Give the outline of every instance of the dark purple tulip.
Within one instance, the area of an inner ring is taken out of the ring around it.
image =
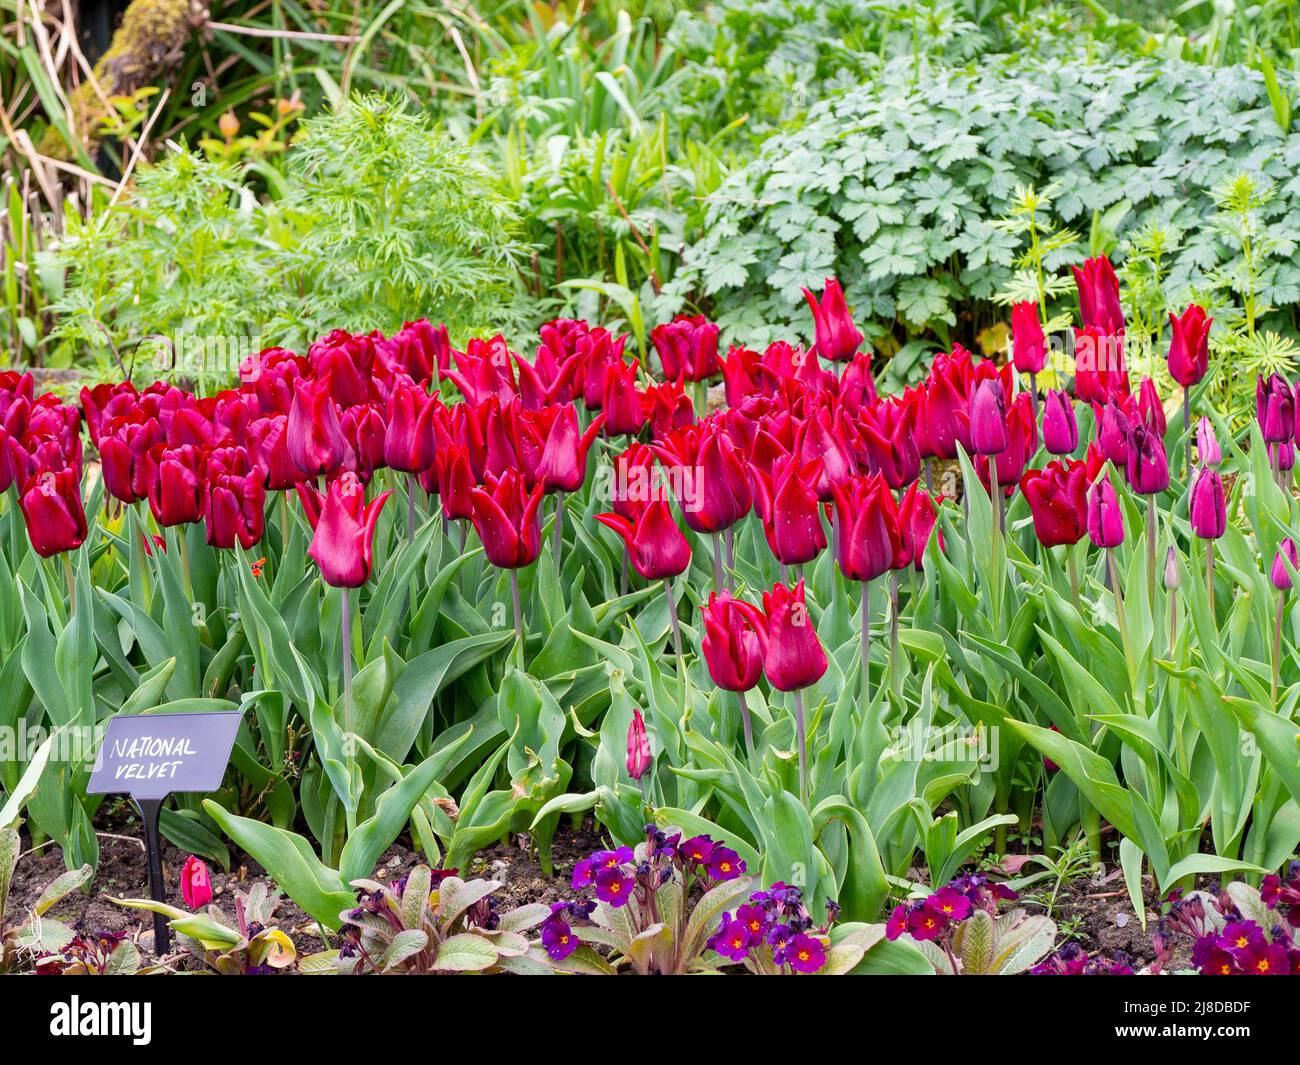
[[[1170,479],[1165,449],[1161,438],[1154,430],[1139,422],[1133,428],[1129,441],[1127,471],[1129,484],[1137,494],[1148,495],[1158,494],[1168,488]]]
[[[1006,402],[1000,380],[987,378],[977,384],[971,400],[969,413],[971,445],[974,452],[981,455],[997,455],[1006,449],[1008,443]]]
[[[1191,505],[1191,522],[1194,533],[1202,539],[1217,539],[1224,534],[1226,527],[1226,506],[1222,481],[1217,471],[1211,467],[1202,467],[1193,483]]]
[[[1290,590],[1292,586],[1292,579],[1285,560],[1289,560],[1292,569],[1300,569],[1300,558],[1295,541],[1289,537],[1282,541],[1275,556],[1270,576],[1273,584],[1280,591]]]
[[[1089,537],[1094,546],[1107,549],[1119,546],[1124,541],[1124,531],[1122,515],[1114,489],[1108,477],[1104,476],[1092,487],[1088,495],[1087,524]]]
[[[1078,448],[1079,434],[1072,399],[1065,389],[1047,391],[1045,399],[1043,415],[1043,438],[1046,449],[1053,455],[1062,455],[1071,454]]]

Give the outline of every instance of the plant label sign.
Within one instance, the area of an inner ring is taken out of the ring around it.
[[[219,788],[242,716],[236,711],[228,712],[116,716],[110,721],[87,788],[88,793],[127,793],[134,799],[162,799],[172,792],[209,792]]]
[[[219,788],[242,717],[240,711],[184,714],[117,716],[110,721],[86,790],[90,794],[128,793],[140,811],[143,821],[152,899],[165,903],[159,831],[162,803],[171,792],[209,792]],[[154,914],[155,948],[158,954],[166,953],[170,945],[169,927],[163,914]]]

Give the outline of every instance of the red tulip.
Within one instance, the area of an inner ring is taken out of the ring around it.
[[[1075,330],[1075,397],[1086,402],[1105,403],[1110,399],[1129,394],[1129,379],[1125,368],[1123,346],[1124,332],[1108,333],[1094,326]]]
[[[1020,480],[1020,488],[1031,511],[1035,533],[1043,547],[1077,544],[1086,532],[1089,474],[1083,461],[1057,460],[1041,470],[1028,470]]]
[[[1279,373],[1274,373],[1266,380],[1261,373],[1257,378],[1256,398],[1257,408],[1257,418],[1264,441],[1268,444],[1280,443],[1292,438],[1294,432],[1296,404],[1293,390],[1286,378]]]
[[[450,444],[437,451],[434,467],[421,473],[421,484],[428,491],[439,496],[444,516],[449,520],[470,519],[473,513],[471,492],[476,486],[467,451],[461,444]]]
[[[204,471],[204,455],[191,444],[169,449],[164,445],[156,445],[149,453],[149,473],[148,496],[151,511],[159,526],[168,527],[200,521],[203,512],[202,482]]]
[[[640,710],[634,708],[632,721],[629,727],[627,738],[627,751],[626,766],[628,774],[635,780],[640,781],[652,763],[650,742]]]
[[[149,469],[148,454],[153,447],[162,443],[163,433],[160,425],[155,419],[147,417],[137,409],[129,416],[116,417],[103,424],[98,443],[105,489],[110,495],[126,504],[132,504],[148,495]]]
[[[819,355],[832,361],[842,361],[852,358],[862,345],[863,335],[857,328],[849,311],[840,283],[835,278],[827,278],[820,304],[809,289],[802,289],[813,315],[816,346]]]
[[[724,379],[724,386],[727,405],[732,408],[739,407],[742,401],[750,396],[769,393],[773,384],[770,373],[762,364],[762,357],[758,352],[739,346],[732,346],[726,357],[719,360]]]
[[[654,452],[646,445],[634,442],[614,459],[614,482],[611,495],[611,503],[614,513],[633,522],[651,499],[656,497],[658,489],[654,479]]]
[[[674,469],[681,488],[678,502],[687,525],[694,531],[706,534],[717,533],[731,527],[748,513],[752,505],[752,491],[745,463],[728,435],[715,420],[699,427],[689,426],[677,429],[653,449],[665,465]]]
[[[630,562],[637,573],[648,581],[663,580],[677,576],[689,566],[691,555],[690,547],[677,525],[667,502],[656,498],[648,503],[633,522],[615,513],[597,514],[596,520],[617,532],[625,541]]]
[[[307,357],[317,382],[326,381],[333,400],[343,409],[370,401],[370,382],[375,356],[375,339],[377,335],[351,334],[339,328],[310,346]]]
[[[403,375],[408,376],[418,385],[426,385],[436,375],[440,377],[449,370],[451,349],[447,328],[442,323],[434,327],[426,318],[413,322],[406,322],[400,330],[387,340],[381,340],[375,344],[376,359],[387,375],[395,377]]]
[[[1154,381],[1149,377],[1144,377],[1140,385],[1138,396],[1138,409],[1140,420],[1163,440],[1167,429],[1167,422],[1163,407]]]
[[[340,424],[348,444],[348,451],[344,465],[368,485],[375,469],[384,467],[385,421],[376,404],[364,403],[347,408],[341,415]]]
[[[1096,327],[1106,333],[1121,333],[1126,325],[1119,297],[1119,283],[1112,264],[1105,256],[1087,259],[1081,266],[1072,266],[1078,291],[1081,323],[1085,328]]]
[[[303,382],[295,389],[287,424],[286,443],[290,459],[306,478],[330,477],[341,468],[348,451],[348,444],[340,422],[338,410],[330,392],[329,376],[312,384]]]
[[[572,492],[580,488],[586,479],[587,459],[589,450],[605,423],[606,414],[600,413],[579,436],[577,412],[572,403],[566,403],[558,409],[558,413],[546,437],[545,444],[536,468],[536,475],[547,493],[555,491]]]
[[[989,479],[990,463],[995,463],[998,483],[1009,496],[1038,447],[1038,436],[1031,396],[1023,391],[1017,395],[1011,405],[1006,418],[1006,432],[1007,446],[995,456],[978,455],[976,461],[976,471],[986,488],[990,487]]]
[[[762,673],[767,642],[766,619],[758,608],[725,592],[720,594],[711,592],[706,606],[702,607],[705,632],[702,642],[702,650],[710,676],[719,687],[733,692],[743,692],[753,688]]]
[[[573,398],[573,380],[579,368],[580,357],[576,352],[558,357],[550,346],[544,343],[538,349],[535,363],[529,363],[516,353],[515,358],[518,370],[519,393],[526,410],[538,410]]]
[[[464,353],[452,351],[457,370],[448,370],[445,376],[454,382],[468,403],[476,407],[492,397],[502,404],[508,403],[517,393],[512,364],[516,356],[511,352],[502,336],[498,335],[488,340],[476,338],[470,340]]]
[[[261,471],[254,470],[241,474],[215,470],[211,464],[204,487],[205,497],[204,517],[207,543],[218,548],[232,548],[237,541],[246,551],[261,539],[264,531],[265,491]]]
[[[889,397],[873,405],[863,407],[860,414],[858,439],[862,446],[866,466],[873,472],[880,473],[892,489],[898,490],[915,481],[921,472],[921,457],[914,428],[920,393],[910,389],[901,398]]]
[[[383,462],[391,469],[409,473],[417,473],[430,467],[434,463],[435,449],[435,434],[434,425],[437,401],[411,380],[399,378],[389,396],[387,408],[387,420],[383,440]]]
[[[695,424],[696,420],[693,404],[680,381],[670,381],[649,386],[643,393],[644,408],[654,437],[663,437],[680,427]]]
[[[1013,303],[1011,314],[1011,324],[1013,347],[1012,359],[1016,370],[1022,373],[1035,374],[1042,371],[1046,363],[1046,343],[1039,315],[1038,303],[1031,301]]]
[[[124,405],[134,406],[138,394],[133,384],[128,381],[116,384],[102,383],[92,388],[82,387],[80,394],[83,414],[92,443],[98,448],[101,424],[105,421],[106,410],[111,406],[116,408],[108,417],[125,413]],[[33,397],[33,379],[30,373],[19,375],[11,371],[0,375],[0,421],[4,418],[7,408],[13,400],[21,397],[30,403]]]
[[[186,905],[193,909],[204,907],[212,901],[213,893],[208,868],[203,861],[190,854],[186,859],[183,865],[180,878],[181,895]]]
[[[919,482],[913,482],[905,494],[899,506],[899,551],[894,560],[892,568],[903,569],[910,565],[920,571],[923,567],[923,558],[938,517],[935,500],[919,486]],[[943,548],[942,535],[939,548]]]
[[[1003,392],[997,380],[987,378],[977,384],[970,399],[968,416],[971,447],[976,454],[984,456],[1000,454],[1008,445],[1007,411]]]
[[[488,478],[483,488],[473,488],[470,492],[473,523],[483,545],[486,557],[492,564],[502,568],[515,569],[529,565],[537,559],[541,546],[539,511],[545,490],[539,483],[530,492],[526,490],[523,477],[516,470],[508,470],[498,479]]]
[[[307,552],[319,565],[323,579],[333,587],[349,588],[360,587],[368,580],[371,572],[373,537],[379,516],[391,492],[385,491],[367,505],[364,486],[352,472],[346,471],[329,483],[324,497],[310,484],[298,484],[297,489],[315,534]]]
[[[772,686],[782,691],[796,691],[816,683],[829,668],[826,655],[806,607],[804,581],[800,579],[793,589],[778,582],[770,592],[763,593],[763,607],[767,620],[768,637],[764,663],[764,670]]]
[[[894,567],[895,559],[900,553],[900,518],[894,498],[883,478],[877,474],[857,476],[834,487],[836,550],[836,557],[842,573],[850,580],[871,581]]]
[[[1129,439],[1127,473],[1129,484],[1137,494],[1152,495],[1162,492],[1168,488],[1170,480],[1166,454],[1162,438],[1155,431],[1138,422],[1133,428]]]
[[[1205,309],[1196,304],[1190,304],[1181,317],[1170,313],[1171,337],[1168,359],[1170,375],[1177,382],[1187,388],[1199,383],[1206,375],[1208,368],[1208,336],[1213,317],[1207,317]]]
[[[250,356],[241,363],[240,370],[241,389],[254,395],[262,414],[287,414],[291,408],[294,395],[304,380],[310,377],[312,369],[308,360],[282,348],[269,348]]]
[[[254,463],[261,472],[264,484],[269,491],[281,491],[290,489],[305,476],[291,459],[287,445],[288,416],[281,414],[272,414],[256,419],[250,423],[248,434],[248,447]]]
[[[833,497],[833,487],[846,481],[856,473],[856,465],[852,452],[841,431],[831,425],[831,417],[828,409],[822,408],[805,417],[796,432],[794,449],[804,469],[815,464],[816,476],[814,488],[820,501],[829,503]]]
[[[594,406],[602,407],[606,416],[605,429],[608,436],[634,435],[642,429],[647,419],[642,396],[636,385],[638,368],[635,363],[624,366],[621,362],[609,362],[605,369],[600,403]]]
[[[838,397],[840,406],[851,416],[855,417],[862,411],[874,406],[880,401],[871,369],[871,358],[869,353],[860,353],[847,362],[839,380]]]
[[[699,381],[708,379],[719,372],[718,349],[719,327],[702,316],[677,316],[672,322],[657,326],[651,331],[650,338],[658,354],[665,378],[672,381],[680,380]]]
[[[73,469],[66,467],[57,471],[51,470],[40,472],[28,479],[18,499],[32,546],[42,558],[77,549],[85,541],[88,529],[80,494],[79,478]]]
[[[818,507],[818,498],[813,486],[818,472],[816,463],[801,466],[796,455],[788,455],[773,464],[771,476],[756,468],[751,468],[756,509],[763,523],[765,535],[774,556],[784,565],[796,565],[810,561],[827,545]]]

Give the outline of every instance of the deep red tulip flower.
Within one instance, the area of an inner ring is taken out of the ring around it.
[[[605,382],[610,367],[620,368],[624,367],[623,354],[626,340],[625,336],[614,338],[603,327],[585,331],[573,337],[572,344],[578,360],[574,375],[574,398],[582,398],[589,410],[599,409],[604,403]]]
[[[637,386],[637,364],[624,365],[620,362],[611,362],[606,365],[601,401],[598,405],[606,415],[605,430],[608,436],[636,435],[645,425],[647,418],[643,396]]]
[[[820,356],[831,361],[844,361],[853,357],[861,348],[864,337],[854,323],[848,308],[841,285],[835,278],[827,278],[820,303],[809,289],[802,290],[811,310],[814,323],[816,348]]]
[[[1280,373],[1274,373],[1267,380],[1261,374],[1257,379],[1256,397],[1257,417],[1264,440],[1267,444],[1275,444],[1289,439],[1294,435],[1295,421],[1295,405],[1294,394],[1290,384]]]
[[[763,365],[761,353],[739,346],[732,346],[726,357],[718,359],[723,376],[726,401],[729,408],[738,408],[743,400],[753,395],[768,394],[775,385],[770,373]]]
[[[102,383],[92,388],[82,387],[80,394],[82,411],[92,443],[98,448],[100,431],[106,408],[113,404],[116,397],[124,396],[133,407],[138,394],[134,385],[129,382],[115,383]],[[29,404],[33,398],[33,379],[30,373],[19,375],[11,371],[0,376],[0,425],[10,403],[15,399],[24,398]],[[109,417],[126,412],[121,409],[116,409]]]
[[[1170,313],[1171,335],[1168,362],[1171,377],[1185,388],[1195,385],[1204,378],[1208,370],[1208,337],[1213,318],[1207,317],[1205,309],[1196,304],[1190,304],[1181,317]]]
[[[438,494],[445,517],[450,520],[472,519],[473,507],[470,494],[476,484],[467,450],[461,444],[450,444],[438,451],[434,466],[421,475],[421,484],[432,494]]]
[[[1163,439],[1167,429],[1167,422],[1163,407],[1155,383],[1149,376],[1141,381],[1138,396],[1138,410],[1141,421]]]
[[[670,481],[677,490],[677,499],[687,526],[698,533],[714,534],[731,527],[748,513],[752,506],[752,490],[746,464],[720,423],[713,420],[702,426],[687,426],[676,429],[662,442],[653,446],[653,450],[666,467],[674,471]]]
[[[635,521],[645,506],[657,495],[658,489],[654,477],[654,453],[649,446],[634,442],[614,459],[614,480],[611,503],[615,514],[629,521]]]
[[[892,569],[904,569],[910,565],[919,571],[923,569],[923,559],[938,516],[935,502],[942,502],[942,495],[935,501],[918,483],[913,481],[899,504],[899,551],[895,558]],[[943,547],[942,535],[940,536],[940,551]]]
[[[333,587],[354,588],[365,584],[371,574],[373,538],[379,516],[390,494],[386,490],[367,505],[364,486],[354,473],[346,471],[329,483],[324,497],[310,484],[298,484],[297,489],[314,534],[308,553],[318,564],[324,581]]]
[[[703,381],[719,373],[718,348],[719,327],[702,316],[677,316],[669,323],[662,324],[651,330],[650,338],[659,356],[664,376],[668,380]]]
[[[435,433],[434,426],[437,400],[412,381],[399,379],[388,397],[387,420],[383,441],[383,461],[389,468],[408,473],[417,473],[428,468],[433,464],[435,452]]]
[[[1046,363],[1046,343],[1039,314],[1038,304],[1031,301],[1013,303],[1011,314],[1013,364],[1019,373],[1036,374],[1042,371]]]
[[[598,514],[595,519],[619,534],[625,541],[630,562],[637,573],[648,581],[667,580],[684,572],[689,565],[691,556],[690,546],[678,527],[667,502],[659,498],[648,503],[633,522],[615,513]]]
[[[435,326],[426,319],[406,323],[390,338],[375,343],[376,361],[388,377],[407,376],[418,385],[427,385],[436,375],[440,377],[450,369],[451,346],[446,326],[442,324]]]
[[[900,518],[895,500],[882,476],[876,474],[857,476],[834,487],[836,557],[841,571],[848,580],[870,581],[891,569],[900,553]]]
[[[1124,333],[1108,333],[1094,326],[1075,330],[1075,394],[1077,399],[1087,402],[1100,403],[1128,394],[1130,390],[1128,374],[1125,368],[1123,345]]]
[[[79,477],[73,469],[66,467],[57,471],[49,470],[38,473],[27,480],[18,500],[33,548],[42,558],[79,548],[87,536],[88,529],[80,494]]]
[[[1217,466],[1222,462],[1222,455],[1212,423],[1208,417],[1203,415],[1198,422],[1196,433],[1196,442],[1198,458],[1202,465]]]
[[[148,496],[151,511],[160,528],[200,521],[203,508],[202,482],[204,474],[204,456],[191,444],[172,449],[158,444],[149,453],[150,473]]]
[[[644,408],[651,427],[652,436],[663,437],[679,427],[696,424],[695,410],[690,397],[680,381],[669,381],[649,386],[643,393]]]
[[[290,457],[287,445],[288,416],[283,414],[272,414],[254,420],[249,426],[248,439],[248,449],[255,464],[261,472],[266,488],[271,491],[281,491],[290,489],[305,476]]]
[[[1031,396],[1023,392],[1017,395],[1009,408],[1006,420],[1006,447],[994,456],[978,455],[976,459],[976,471],[987,490],[990,486],[989,478],[990,463],[996,463],[997,482],[1004,493],[1010,495],[1038,447],[1038,436]]]
[[[290,459],[307,479],[331,476],[341,468],[347,455],[348,443],[342,428],[337,407],[331,395],[328,378],[311,384],[302,382],[294,392],[287,425],[286,443]]]
[[[602,411],[583,432],[579,434],[577,411],[571,402],[561,406],[546,437],[545,444],[536,469],[536,476],[548,494],[555,491],[572,492],[583,486],[586,476],[588,451],[603,427],[606,416]]]
[[[344,464],[368,485],[375,469],[384,467],[386,425],[384,418],[376,404],[365,403],[352,406],[343,411],[340,421],[349,449]]]
[[[486,557],[492,564],[502,568],[517,569],[531,564],[539,555],[541,546],[540,511],[544,491],[540,483],[528,492],[522,475],[514,470],[508,470],[498,479],[489,477],[483,488],[473,488],[470,492],[473,523],[483,545]]]
[[[1078,291],[1081,323],[1085,327],[1096,327],[1107,333],[1119,333],[1125,328],[1125,321],[1119,298],[1119,282],[1113,267],[1106,257],[1100,256],[1085,261],[1081,266],[1072,267]]]
[[[538,349],[535,362],[529,363],[516,353],[515,358],[518,371],[519,393],[525,409],[535,411],[573,398],[573,382],[580,365],[580,357],[576,352],[557,358],[553,349],[544,343]]]
[[[838,387],[838,381],[834,373],[821,367],[817,346],[808,349],[783,341],[775,341],[765,349],[762,359],[762,364],[767,377],[772,383],[771,391],[775,392],[785,385],[804,386],[799,390],[832,391]]]
[[[826,546],[826,539],[818,508],[818,498],[814,486],[818,472],[815,463],[801,467],[796,456],[791,455],[774,462],[770,476],[752,467],[755,507],[761,519],[769,546],[777,560],[784,565],[796,565],[812,561]]]
[[[232,548],[237,541],[246,551],[261,539],[264,531],[265,490],[261,473],[258,469],[242,474],[219,472],[210,464],[204,487],[204,515],[206,543],[219,548]]]
[[[767,620],[767,646],[763,670],[772,686],[781,691],[796,691],[816,683],[829,668],[826,655],[806,606],[804,580],[799,580],[792,589],[784,584],[777,583],[771,591],[763,593],[763,607]]]
[[[1169,487],[1170,478],[1163,440],[1154,430],[1139,422],[1133,427],[1128,446],[1127,479],[1136,494],[1153,495],[1164,491]]]
[[[720,688],[735,692],[743,692],[752,689],[762,674],[767,644],[766,618],[756,606],[727,594],[711,592],[703,613],[705,633],[702,642],[702,651],[711,678]]]
[[[343,409],[371,401],[371,380],[375,359],[375,341],[383,338],[379,333],[355,334],[339,329],[328,334],[309,348],[307,358],[317,381],[328,377],[330,390],[334,401]]]
[[[508,347],[503,337],[499,334],[488,340],[476,338],[470,340],[464,353],[452,351],[457,370],[448,370],[445,376],[455,384],[469,404],[477,406],[492,398],[503,404],[509,403],[517,393],[513,370],[515,355]]]
[[[921,472],[921,455],[914,430],[919,394],[909,389],[902,398],[888,397],[873,405],[863,407],[859,414],[857,439],[862,449],[862,458],[871,472],[880,473],[891,489],[898,490],[915,481]]]
[[[650,741],[640,709],[634,708],[632,721],[627,734],[627,747],[626,768],[630,777],[639,782],[652,764],[652,758]]]
[[[980,455],[998,455],[1008,447],[1007,411],[1002,390],[997,380],[987,379],[977,385],[970,400],[969,409],[970,438],[973,451]]]
[[[829,503],[833,497],[833,485],[844,482],[856,473],[856,462],[852,451],[844,436],[842,423],[833,425],[831,412],[824,406],[805,417],[796,430],[795,451],[802,466],[816,465],[817,475],[814,487],[820,501]]]
[[[180,885],[182,897],[186,905],[193,909],[199,909],[209,904],[214,897],[208,868],[204,862],[193,855],[189,855],[181,868]]]
[[[1124,541],[1124,531],[1122,515],[1114,489],[1108,477],[1103,476],[1089,491],[1087,499],[1087,528],[1090,539],[1095,547],[1110,549],[1118,546]]]
[[[250,356],[240,364],[240,389],[255,396],[262,415],[287,414],[291,408],[294,394],[304,379],[310,378],[313,371],[308,360],[286,349],[276,347],[267,349]]]
[[[1270,578],[1275,588],[1282,592],[1292,589],[1293,583],[1290,573],[1291,569],[1300,569],[1300,558],[1295,541],[1288,536],[1280,544],[1271,568]],[[1290,570],[1286,565],[1286,560],[1290,562]]]
[[[921,449],[923,455],[946,459],[956,458],[958,444],[970,454],[972,447],[968,409],[968,401],[973,382],[973,369],[970,354],[957,345],[951,355],[939,354],[935,358],[925,385],[919,394],[918,435],[923,443]]]
[[[1191,498],[1191,523],[1194,534],[1202,539],[1216,539],[1224,535],[1226,528],[1226,505],[1222,481],[1217,471],[1211,467],[1202,467],[1193,483]]]
[[[1079,443],[1079,433],[1072,400],[1068,392],[1063,389],[1047,391],[1045,398],[1043,416],[1043,439],[1045,447],[1051,454],[1058,455],[1072,454],[1077,448]]]
[[[137,410],[130,415],[117,417],[103,424],[98,444],[105,489],[110,495],[127,505],[147,497],[150,472],[148,457],[151,449],[163,442],[163,432],[158,422]]]

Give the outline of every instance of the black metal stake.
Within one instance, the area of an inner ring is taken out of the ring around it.
[[[163,799],[134,799],[143,821],[149,871],[150,893],[154,901],[161,903],[166,902],[163,878],[159,824]],[[154,913],[155,955],[162,956],[170,950],[170,931],[166,916],[160,913]]]

